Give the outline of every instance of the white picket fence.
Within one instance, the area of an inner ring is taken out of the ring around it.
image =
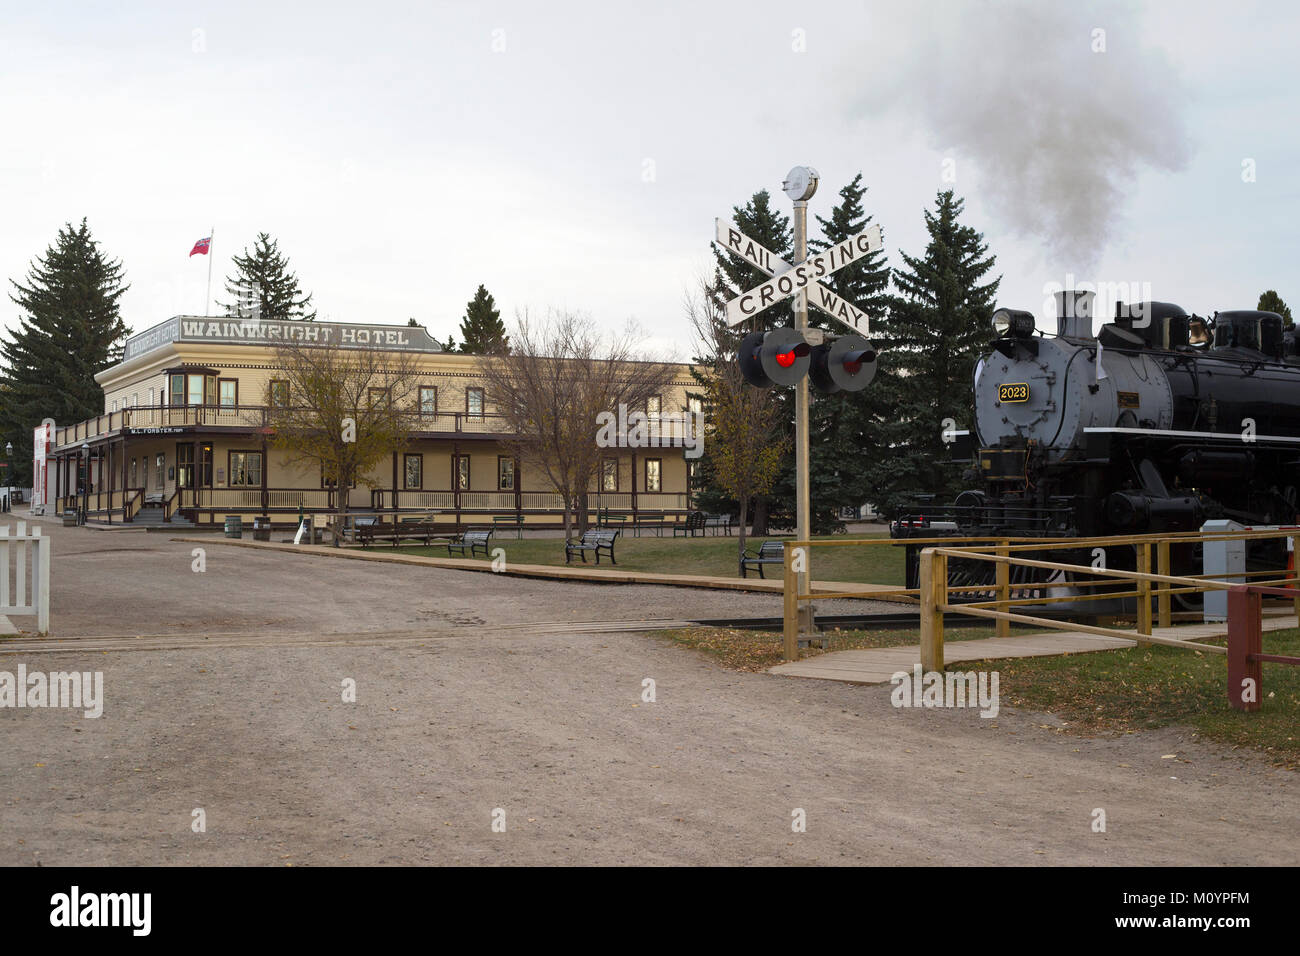
[[[0,526],[0,615],[34,615],[37,619],[37,632],[43,636],[49,631],[50,577],[50,539],[42,536],[38,525],[28,533],[25,521],[18,521],[15,534],[11,535],[9,525]]]

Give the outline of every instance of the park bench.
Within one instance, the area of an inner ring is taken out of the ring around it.
[[[733,517],[729,515],[714,514],[716,515],[704,515],[704,529],[712,529],[716,537],[719,531],[723,531],[727,536],[731,535]]]
[[[741,563],[742,577],[747,577],[747,572],[751,567],[757,570],[761,579],[765,577],[763,566],[772,564],[784,566],[784,544],[779,541],[767,541],[762,544],[756,554],[747,549]]]
[[[602,551],[608,554],[611,563],[617,564],[614,557],[614,543],[619,533],[618,529],[596,528],[584,532],[580,540],[569,539],[565,545],[566,564],[570,563],[572,554],[577,552],[585,565],[586,561],[585,553],[589,551],[595,553],[596,563],[599,566]]]
[[[682,523],[673,527],[673,537],[677,537],[678,535],[694,537],[697,532],[702,532],[704,525],[705,517],[702,512],[692,512],[687,515],[686,520]]]
[[[517,538],[522,539],[522,534],[523,526],[521,520],[514,516],[494,516],[492,520],[493,524],[495,530],[508,531],[515,531]]]
[[[391,522],[385,522],[374,516],[358,517],[355,522],[355,534],[357,542],[368,548],[375,540],[389,541],[395,549],[401,540],[421,540],[425,546],[429,546],[436,533],[431,518],[414,516]]]
[[[457,539],[447,542],[449,557],[455,550],[464,557],[467,549],[471,558],[481,549],[485,558],[488,558],[488,544],[494,529],[489,528],[485,529],[468,529]]]
[[[635,536],[640,537],[640,530],[654,530],[657,536],[662,537],[662,533],[664,529],[674,525],[674,523],[667,520],[661,516],[651,516],[639,515],[634,519],[633,528]]]
[[[606,509],[597,513],[597,527],[612,527],[621,529],[627,526],[629,519],[628,514],[612,514]]]

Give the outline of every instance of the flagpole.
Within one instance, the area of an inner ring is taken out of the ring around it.
[[[208,269],[207,292],[205,302],[203,315],[206,317],[211,304],[210,290],[211,286],[212,262],[213,255],[212,251],[212,247],[215,235],[215,225],[210,232],[208,247],[209,271]]]

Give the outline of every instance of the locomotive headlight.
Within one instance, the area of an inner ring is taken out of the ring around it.
[[[1032,314],[1023,310],[999,309],[993,314],[993,324],[995,331],[999,337],[1027,338],[1033,335],[1035,328],[1035,321]]]

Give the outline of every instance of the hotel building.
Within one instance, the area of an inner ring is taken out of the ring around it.
[[[286,340],[409,354],[417,365],[418,425],[408,443],[347,492],[349,511],[435,512],[435,521],[457,527],[491,523],[493,516],[513,516],[527,527],[560,526],[564,503],[542,473],[517,457],[484,384],[480,357],[446,352],[419,327],[177,316],[128,339],[120,362],[95,376],[106,394],[103,415],[77,423],[56,423],[48,464],[51,498],[58,511],[82,510],[90,522],[220,524],[227,515],[268,516],[276,525],[293,525],[299,512],[335,511],[337,491],[318,470],[291,463],[268,443],[268,402],[293,402],[276,361],[276,345]],[[653,519],[679,520],[691,509],[687,468],[696,465],[677,447],[607,448],[589,498],[589,507]],[[667,390],[644,409],[651,422],[686,412],[693,380],[683,364]]]

